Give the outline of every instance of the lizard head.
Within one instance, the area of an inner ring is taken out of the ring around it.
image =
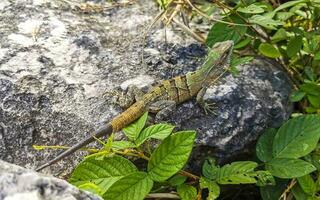
[[[231,58],[232,53],[234,44],[233,41],[229,40],[227,41],[219,42],[215,43],[213,47],[208,51],[208,55],[204,64],[201,70],[206,78],[207,79],[215,79],[221,76],[227,69],[230,66]]]
[[[216,59],[222,62],[230,64],[230,58],[232,54],[234,43],[232,40],[226,40],[228,41],[219,42],[215,43],[213,47],[211,49],[209,53],[211,53],[216,54],[214,55],[219,58]]]

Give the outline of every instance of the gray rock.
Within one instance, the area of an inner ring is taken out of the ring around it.
[[[162,36],[163,30],[157,27],[147,34],[146,44],[143,43],[144,32],[157,12],[154,1],[142,0],[124,7],[107,9],[100,13],[88,13],[80,12],[75,5],[69,5],[62,1],[46,1],[31,0],[27,1],[4,1],[0,3],[0,150],[0,159],[33,169],[61,152],[56,150],[37,151],[32,148],[32,144],[43,145],[71,145],[88,135],[93,130],[119,113],[121,109],[112,103],[109,93],[115,88],[120,86],[125,88],[128,84],[143,80],[150,82],[186,73],[195,69],[200,65],[206,53],[205,48],[197,44],[181,32],[167,28],[167,44]],[[291,107],[288,102],[290,87],[287,76],[267,61],[260,64],[246,65],[238,77],[227,76],[220,85],[209,90],[207,96],[218,104],[217,116],[205,116],[193,101],[179,106],[173,121],[183,129],[198,129],[198,144],[218,148],[221,153],[216,155],[224,156],[226,151],[233,155],[236,151],[241,151],[244,146],[257,138],[261,131],[267,127],[279,124],[289,116]],[[78,151],[76,154],[50,168],[47,172],[61,176],[69,172],[80,159],[83,153]]]
[[[40,174],[0,160],[0,200],[22,200],[20,199],[28,200],[90,200],[101,200],[101,198],[90,193],[85,191],[80,190],[63,180],[48,176]]]

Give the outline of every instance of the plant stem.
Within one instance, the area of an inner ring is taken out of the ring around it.
[[[145,198],[149,198],[160,199],[180,199],[180,198],[177,194],[169,193],[152,193],[148,194]]]

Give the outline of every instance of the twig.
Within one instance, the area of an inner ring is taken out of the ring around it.
[[[185,25],[177,20],[178,19],[173,18],[172,21],[185,31],[186,33],[190,35],[196,40],[202,43],[205,43],[205,38],[204,38],[201,36],[195,33],[189,28]]]
[[[209,16],[202,11],[191,3],[190,0],[185,0],[189,5],[192,9],[194,9],[197,13],[203,17],[208,19],[212,21],[218,22],[230,25],[245,26],[249,26],[251,25],[243,24],[239,24],[231,22],[229,22],[213,18],[214,17]]]
[[[201,178],[197,176],[186,171],[182,170],[178,173],[181,175],[189,177],[196,180],[200,179]]]
[[[177,195],[172,193],[152,193],[148,194],[145,198],[150,198],[159,199],[157,198],[162,199],[162,198],[165,199],[179,199],[181,198]]]
[[[292,188],[293,188],[296,183],[296,179],[292,179],[290,183],[286,189],[281,195],[279,198],[279,200],[284,199],[282,200],[286,200],[287,194],[288,193],[289,193]]]

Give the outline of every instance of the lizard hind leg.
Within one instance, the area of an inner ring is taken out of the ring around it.
[[[212,103],[206,102],[203,97],[204,97],[205,93],[206,93],[207,87],[203,87],[198,93],[196,99],[197,103],[203,108],[206,115],[211,114],[217,115],[216,111],[215,113],[216,108],[216,104],[214,102]]]
[[[160,100],[155,102],[149,106],[149,112],[154,113],[156,113],[155,120],[155,122],[166,121],[166,119],[168,119],[171,114],[175,111],[176,107],[176,103],[175,101],[167,100]]]
[[[144,92],[135,85],[129,85],[126,90],[125,90],[121,92],[117,92],[115,95],[117,96],[117,101],[116,99],[115,104],[119,105],[121,108],[126,109],[132,105],[135,102],[140,100],[144,94]]]

